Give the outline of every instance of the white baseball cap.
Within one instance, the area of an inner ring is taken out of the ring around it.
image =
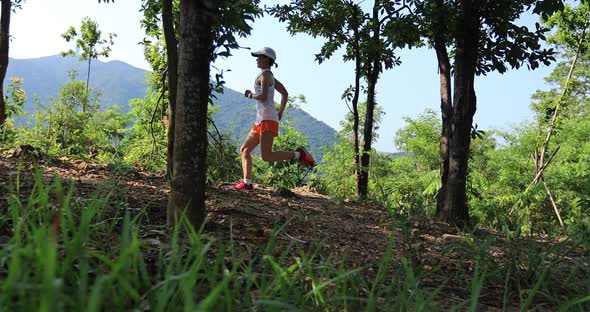
[[[268,57],[275,61],[276,61],[276,55],[275,51],[271,48],[267,47],[264,47],[259,50],[251,53],[252,56],[256,56],[263,55]]]

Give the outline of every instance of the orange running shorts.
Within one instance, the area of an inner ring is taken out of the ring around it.
[[[272,132],[274,137],[278,136],[279,132],[278,130],[279,128],[279,123],[275,121],[271,120],[264,120],[259,124],[254,124],[251,131],[260,135],[265,132]]]

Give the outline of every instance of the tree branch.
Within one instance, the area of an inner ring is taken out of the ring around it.
[[[557,217],[562,228],[563,229],[565,229],[565,227],[558,208],[550,191],[545,181],[543,181],[543,184],[552,204],[554,211]]]
[[[393,15],[397,16],[402,10],[407,9],[410,14],[414,14],[413,13],[410,8],[410,7],[406,2],[406,0],[403,0],[402,6],[396,10],[393,10],[393,11],[386,7],[384,7],[387,12],[387,13],[379,23],[381,24],[388,19],[391,19],[395,16]]]
[[[543,165],[545,156],[547,152],[548,147],[555,128],[557,117],[558,117],[563,99],[567,93],[572,75],[578,61],[578,59],[583,50],[583,43],[586,29],[584,29],[578,43],[578,48],[575,55],[569,70],[565,83],[564,87],[561,94],[557,101],[557,103],[551,119],[550,126],[540,154],[540,158],[539,163]]]
[[[545,164],[539,162],[535,162],[537,166],[541,166],[537,168],[537,173],[534,179],[532,180],[531,185],[536,185],[542,178],[544,171],[548,166],[551,162],[559,150],[560,146],[558,144],[558,146],[555,150],[550,156],[549,158]]]

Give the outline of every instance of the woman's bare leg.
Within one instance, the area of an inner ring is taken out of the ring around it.
[[[252,160],[251,153],[261,140],[259,135],[254,132],[250,132],[247,137],[244,141],[240,149],[241,153],[242,162],[243,174],[244,179],[251,179],[252,171]]]
[[[279,151],[272,151],[272,147],[274,139],[273,133],[269,131],[262,133],[260,139],[260,144],[261,156],[263,160],[268,162],[277,161],[287,160],[295,158],[295,152]]]

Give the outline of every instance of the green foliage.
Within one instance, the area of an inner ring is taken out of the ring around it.
[[[416,204],[415,200],[421,200],[402,193],[402,188],[411,192],[423,192],[412,187],[417,186],[409,183],[416,176],[407,174],[414,171],[411,158],[404,158],[407,162],[403,162],[401,158],[382,154],[372,151],[370,155],[372,159],[369,169],[369,199],[382,204],[391,212],[408,212],[409,207],[422,209],[421,204]],[[318,192],[334,196],[340,200],[356,199],[356,177],[353,157],[354,153],[351,140],[344,136],[340,136],[339,141],[330,148],[326,148],[322,163],[317,166],[318,175],[313,177],[312,185]]]
[[[472,145],[469,184],[472,215],[479,225],[499,229],[506,225],[510,228],[530,232],[556,233],[560,230],[554,210],[542,183],[535,185],[529,184],[534,176],[534,165],[531,155],[539,141],[536,128],[532,125],[517,128],[509,133],[500,133],[505,144],[498,145],[492,137],[488,136]],[[572,202],[584,192],[588,179],[585,175],[573,174],[573,168],[584,168],[588,165],[587,161],[574,155],[587,147],[587,140],[578,138],[577,131],[586,131],[587,125],[582,125],[578,119],[575,127],[569,129],[574,136],[569,136],[568,143],[560,142],[561,150],[545,172],[544,182],[548,185],[565,220],[567,225],[574,232],[589,220],[572,206]],[[559,136],[555,137],[560,141]]]
[[[519,68],[525,65],[530,69],[537,69],[541,64],[548,65],[555,60],[553,48],[547,49],[539,43],[544,40],[549,28],[536,23],[534,29],[519,25],[520,17],[529,12],[541,16],[548,16],[563,8],[563,1],[547,1],[519,0],[517,1],[505,1],[479,2],[474,13],[479,15],[481,33],[478,42],[478,57],[476,71],[477,75],[485,75],[490,72],[497,71],[504,74],[509,68]],[[446,44],[455,48],[459,37],[462,32],[458,25],[462,20],[462,4],[451,1],[425,1],[416,5],[416,12],[420,17],[420,24],[425,38],[433,45],[435,36],[441,37]]]
[[[553,72],[545,79],[553,88],[546,91],[537,91],[533,96],[534,102],[531,107],[535,113],[541,131],[545,132],[558,105],[560,114],[555,125],[556,132],[561,128],[562,119],[566,119],[581,113],[579,105],[572,105],[572,103],[587,101],[590,87],[585,81],[590,74],[590,60],[588,53],[590,46],[590,42],[587,35],[590,30],[590,13],[589,4],[581,4],[576,8],[566,5],[564,11],[558,13],[548,19],[545,23],[548,27],[552,27],[556,30],[548,37],[548,41],[559,48],[560,53],[564,58],[563,62],[558,63]],[[566,82],[567,76],[573,65],[572,79]],[[572,59],[576,60],[574,65]]]
[[[78,59],[82,61],[88,61],[86,88],[88,92],[90,77],[90,68],[92,59],[96,59],[100,56],[108,57],[111,51],[111,47],[113,44],[113,39],[117,35],[113,33],[108,33],[108,39],[103,39],[102,34],[96,21],[91,20],[88,16],[82,20],[79,32],[72,26],[64,33],[61,36],[68,42],[75,40],[76,49],[82,50],[79,52],[72,49],[61,53],[64,56],[74,56],[78,55]]]
[[[24,81],[22,78],[11,77],[10,82],[6,90],[5,103],[6,114],[7,118],[11,118],[22,114],[23,112],[24,104],[27,99],[26,94],[22,86]]]
[[[383,187],[385,196],[381,200],[393,211],[400,214],[409,214],[430,215],[434,214],[437,193],[440,186],[439,163],[439,145],[440,125],[436,113],[431,110],[427,110],[414,119],[405,117],[406,126],[397,131],[394,140],[396,147],[401,151],[402,156],[391,159],[388,164],[389,174],[384,180]]]
[[[258,6],[259,0],[252,1],[242,0],[223,0],[216,4],[218,9],[215,13],[215,22],[212,26],[213,37],[211,47],[211,63],[219,57],[231,57],[231,51],[240,47],[237,40],[248,36],[252,29],[251,22],[262,15],[262,9]],[[146,58],[153,68],[153,75],[160,78],[155,80],[160,89],[166,90],[165,71],[167,67],[167,58],[165,51],[164,33],[161,24],[162,5],[161,1],[145,0],[141,10],[145,16],[141,21],[141,25],[149,38],[144,41]],[[219,70],[210,82],[210,90],[219,93],[223,93],[223,70]],[[172,1],[173,8],[172,17],[175,31],[178,38],[179,20],[179,1]],[[215,96],[211,92],[210,97],[210,103]],[[168,103],[164,103],[164,112],[168,106]],[[150,38],[160,38],[154,41]],[[216,66],[211,68],[217,70]]]
[[[231,51],[240,47],[237,39],[247,37],[250,33],[252,29],[251,23],[258,17],[262,17],[262,10],[258,5],[260,0],[223,0],[218,3],[219,10],[218,14],[220,18],[216,22],[213,28],[214,35],[213,42],[213,62],[218,57],[231,57]]]
[[[212,62],[218,57],[227,57],[231,56],[231,51],[240,47],[237,40],[248,36],[252,28],[251,25],[254,19],[262,15],[262,10],[258,5],[260,1],[234,0],[223,0],[217,2],[218,12],[215,12],[218,17],[213,25]],[[151,0],[145,0],[140,11],[143,11],[144,17],[141,22],[141,26],[145,29],[146,35],[151,38],[159,38],[163,36],[163,31],[161,28],[161,14],[162,6],[161,1]],[[179,17],[179,0],[173,0],[173,13],[174,27],[178,37]],[[149,39],[144,42],[149,45],[154,44]]]
[[[121,145],[127,125],[130,121],[126,115],[122,114],[116,106],[104,111],[99,111],[99,95],[95,94],[91,96],[86,90],[84,82],[75,80],[75,73],[71,73],[71,81],[64,85],[55,99],[48,105],[44,107],[38,100],[36,104],[37,108],[34,117],[34,125],[30,127],[22,126],[17,130],[18,134],[14,144],[21,145],[27,144],[39,149],[42,153],[50,157],[58,157],[67,155],[85,158],[93,158],[97,157],[101,160],[109,160],[120,159],[122,156]]]
[[[343,135],[339,135],[338,141],[331,147],[326,147],[323,149],[324,155],[321,162],[317,167],[318,175],[313,177],[312,185],[318,192],[335,196],[340,199],[354,198],[356,193],[356,176],[353,158],[354,154],[352,142],[349,138]]]
[[[373,126],[372,143],[375,143],[379,136],[376,132],[379,130],[380,124],[385,113],[384,112],[381,106],[376,104],[374,108],[373,117]],[[340,122],[342,128],[341,133],[348,136],[352,138],[353,126],[353,116],[352,112],[348,112],[345,116],[344,120]],[[359,123],[359,140],[361,147],[364,140],[364,132],[365,126],[363,118],[361,117]],[[366,110],[367,102],[365,101],[358,104],[358,110],[359,116],[364,116],[366,114]]]
[[[356,170],[354,162],[354,149],[352,140],[353,116],[350,111],[341,122],[342,130],[337,134],[338,140],[332,147],[327,147],[323,148],[324,155],[320,164],[317,169],[319,175],[314,178],[313,186],[321,192],[335,196],[341,199],[354,198],[356,193]],[[381,160],[384,160],[377,152],[370,151],[372,162],[378,162],[379,164],[370,164],[369,169],[369,175],[371,179],[386,176],[372,173],[372,168],[382,168]],[[377,131],[384,113],[381,107],[376,104],[374,115],[374,122],[373,131]],[[363,143],[364,123],[362,120],[359,124],[359,142]],[[366,102],[362,102],[358,107],[359,115],[365,114],[366,110]],[[375,189],[375,180],[372,180],[373,186],[369,185],[369,194]],[[374,132],[372,138],[375,141],[379,136]]]
[[[286,224],[275,226],[266,244],[248,258],[241,256],[238,241],[223,242],[197,231],[185,222],[178,223],[165,234],[150,221],[154,218],[145,210],[130,209],[126,203],[115,200],[118,194],[115,185],[105,185],[102,190],[86,198],[77,198],[74,187],[62,185],[61,181],[43,182],[41,172],[36,171],[35,184],[30,194],[23,194],[18,178],[13,183],[5,213],[0,214],[0,227],[2,234],[0,244],[0,306],[11,311],[41,310],[46,311],[79,310],[81,306],[87,311],[151,309],[157,311],[282,311],[286,310],[327,311],[436,311],[440,308],[439,297],[448,303],[448,295],[424,285],[429,273],[403,256],[397,265],[392,261],[396,252],[396,237],[391,236],[373,276],[365,274],[367,266],[352,268],[345,259],[333,259],[317,244],[302,248],[282,242],[279,235]],[[588,280],[583,257],[572,266],[571,257],[580,257],[578,250],[590,247],[586,236],[575,236],[544,250],[518,237],[519,233],[506,230],[504,256],[490,256],[497,251],[489,237],[484,240],[468,234],[464,241],[451,245],[452,251],[475,268],[472,277],[470,298],[451,310],[477,309],[480,290],[483,295],[489,281],[504,286],[505,298],[494,298],[507,309],[515,303],[524,309],[547,308],[547,304],[561,307],[565,311],[583,311],[588,305]],[[402,224],[402,232],[410,232],[406,225]],[[440,274],[435,267],[433,274]]]
[[[588,157],[590,150],[590,142],[587,135],[590,130],[590,102],[584,103],[586,112],[564,122],[561,138],[555,143],[561,146],[558,154],[551,165],[547,170],[545,177],[547,183],[550,187],[551,191],[555,194],[557,204],[560,208],[564,217],[564,222],[573,230],[590,227],[590,216],[588,213],[588,205],[584,204],[584,199],[589,192],[590,188],[590,158]]]
[[[11,193],[7,213],[0,215],[0,226],[10,229],[11,236],[0,244],[0,261],[7,270],[0,271],[0,306],[13,311],[25,311],[39,309],[46,311],[75,310],[82,306],[89,311],[151,308],[158,311],[166,310],[217,311],[307,309],[312,310],[343,309],[362,310],[369,306],[386,311],[406,306],[417,307],[419,311],[428,311],[433,307],[432,296],[419,285],[420,273],[405,258],[400,270],[391,276],[387,272],[394,246],[391,242],[381,263],[378,278],[374,280],[363,275],[360,269],[350,269],[323,255],[321,246],[312,246],[307,250],[282,244],[278,237],[282,227],[276,227],[267,244],[251,260],[238,257],[238,246],[232,241],[225,244],[201,234],[185,222],[181,222],[170,229],[170,237],[152,234],[162,232],[151,229],[149,238],[145,238],[146,228],[152,225],[146,211],[133,212],[124,203],[115,201],[116,189],[112,187],[83,200],[76,200],[73,196],[75,189],[63,186],[59,180],[49,184],[42,183],[41,174],[37,171],[36,183],[32,193],[22,200],[18,193],[18,181]],[[385,299],[385,306],[379,307],[380,297]],[[57,216],[54,207],[61,207]]]
[[[438,137],[440,130],[435,112],[430,110],[422,114],[417,119],[405,118],[407,125],[396,133],[395,142],[402,155],[394,156],[371,152],[372,163],[369,168],[369,197],[385,206],[391,213],[409,215],[434,213],[436,194],[440,185],[440,180],[438,170]],[[314,179],[314,186],[321,192],[336,196],[342,199],[354,197],[356,186],[355,169],[353,159],[354,154],[349,132],[351,119],[343,122],[343,129],[338,142],[332,148],[327,150],[318,169],[320,175]]]
[[[272,186],[279,189],[290,189],[304,185],[309,170],[298,161],[296,160],[269,162],[265,162],[255,156],[253,165],[256,177],[261,179],[262,183]],[[307,139],[301,132],[294,128],[287,112],[282,118],[280,130],[280,135],[274,139],[273,146],[273,151],[294,151],[297,147],[306,145]]]
[[[99,29],[99,25],[88,17],[82,19],[79,31],[71,25],[66,32],[61,35],[66,41],[66,42],[75,41],[76,48],[80,50],[79,54],[72,49],[62,53],[62,56],[72,55],[73,56],[78,56],[79,60],[85,61],[98,58],[100,56],[108,57],[111,51],[111,47],[113,44],[113,39],[117,35],[113,33],[108,33],[108,39],[102,39],[102,33]]]
[[[53,156],[72,155],[81,155],[87,153],[92,141],[85,135],[89,133],[85,130],[89,121],[97,110],[99,106],[97,98],[90,98],[88,93],[86,93],[84,82],[72,80],[61,88],[57,98],[53,100],[51,104],[45,107],[40,107],[35,116],[35,126],[29,131],[25,132],[25,142],[32,142],[34,146],[38,146],[47,154]]]
[[[97,153],[97,161],[104,163],[116,163],[121,162],[124,158],[123,142],[127,135],[128,127],[131,122],[130,115],[122,113],[120,107],[116,106],[110,108],[102,111],[97,111],[87,125],[85,131],[87,132],[86,136],[92,144],[93,151]]]
[[[548,19],[547,25],[556,27],[556,31],[550,36],[550,40],[562,51],[565,58],[546,79],[554,87],[547,91],[538,91],[534,94],[532,108],[535,115],[535,123],[519,134],[512,135],[514,143],[512,150],[498,151],[498,156],[502,153],[511,153],[501,157],[514,159],[517,154],[519,167],[511,175],[520,185],[511,185],[524,193],[511,196],[516,198],[512,207],[507,210],[512,215],[518,216],[518,223],[526,230],[540,232],[557,232],[555,211],[548,192],[549,190],[568,230],[574,232],[588,228],[589,221],[584,208],[584,199],[587,192],[589,178],[585,171],[589,166],[587,157],[583,156],[588,150],[587,132],[590,126],[588,122],[590,99],[587,94],[590,89],[587,79],[590,74],[590,55],[585,47],[588,43],[583,34],[588,32],[590,25],[587,18],[589,10],[587,3],[574,8],[567,5],[563,11]],[[533,178],[530,169],[536,167],[529,155],[539,151],[545,142],[549,129],[553,130],[548,153],[556,153],[554,158],[543,174],[543,181],[537,185],[528,185]],[[578,58],[568,86],[564,85],[574,57]],[[559,117],[553,125],[552,120],[558,103],[561,104]],[[497,168],[497,172],[505,171],[505,168]]]
[[[158,105],[160,99],[157,94],[148,91],[146,96],[142,99],[135,99],[130,101],[131,111],[130,110],[131,119],[135,121],[127,136],[124,139],[125,161],[131,164],[140,166],[154,170],[159,170],[165,168],[166,162],[166,148],[167,138],[166,133],[167,129],[161,119],[162,115]]]
[[[438,173],[438,133],[440,132],[435,113],[431,111],[427,111],[416,119],[406,118],[407,126],[397,132],[395,141],[403,156],[392,156],[378,153],[374,151],[371,154],[372,162],[369,168],[369,198],[383,204],[391,213],[408,215],[423,214],[430,214],[434,213],[436,193],[441,184]],[[320,165],[318,166],[319,176],[314,178],[314,186],[318,191],[335,196],[341,199],[345,199],[354,197],[356,186],[356,177],[353,159],[354,153],[349,133],[351,119],[343,122],[343,130],[340,135],[339,140],[331,149],[327,149]]]
[[[499,229],[506,224],[513,229],[520,228],[523,232],[548,233],[561,232],[553,207],[542,182],[536,185],[529,185],[534,176],[534,164],[531,155],[544,136],[539,136],[537,125],[527,125],[502,134],[504,144],[498,145],[490,138],[482,140],[472,146],[470,172],[471,198],[471,213],[480,226],[487,226]],[[590,178],[588,174],[590,167],[590,159],[586,156],[590,148],[590,143],[587,138],[587,134],[590,129],[590,117],[587,113],[574,118],[564,119],[554,138],[554,144],[560,147],[559,151],[544,173],[544,180],[553,196],[567,229],[572,233],[585,229],[589,226],[588,207],[584,199],[590,187]]]
[[[132,109],[129,114],[131,119],[136,121],[123,138],[124,161],[130,164],[154,170],[161,170],[165,168],[167,159],[166,153],[167,143],[167,127],[163,120],[165,114],[162,110],[162,96],[157,94],[150,88],[143,99],[135,99],[130,102]],[[241,175],[241,168],[239,162],[239,148],[232,139],[230,133],[218,130],[213,123],[208,124],[209,132],[209,144],[207,160],[207,178],[209,183],[215,183],[234,180]],[[210,106],[209,117],[214,113],[214,108]],[[151,76],[152,85],[157,85],[154,81],[157,77]]]
[[[288,22],[287,29],[291,34],[305,33],[315,37],[322,37],[326,40],[319,53],[316,54],[316,60],[321,63],[330,58],[341,47],[345,48],[343,57],[345,61],[355,60],[358,51],[363,70],[363,75],[367,74],[363,69],[372,66],[372,57],[381,60],[385,69],[389,69],[400,64],[400,60],[394,53],[394,49],[407,46],[412,47],[420,44],[416,29],[414,21],[411,14],[405,15],[403,10],[408,8],[412,3],[402,5],[398,2],[388,1],[379,1],[376,6],[377,17],[364,12],[360,4],[353,1],[333,1],[299,0],[283,5],[277,5],[268,9],[268,12],[283,22]],[[379,29],[381,35],[376,40],[371,36],[375,25],[374,17],[381,22]]]
[[[426,170],[421,165],[416,163],[417,159],[405,155],[393,159],[388,163],[389,174],[386,178],[382,178],[384,191],[381,200],[388,209],[395,214],[412,215],[424,215],[431,216],[435,213],[436,196],[437,192],[440,187],[440,179],[438,170]]]
[[[239,180],[242,176],[242,172],[241,163],[237,160],[241,157],[239,153],[239,146],[232,140],[230,132],[224,131],[218,132],[212,130],[210,125],[209,136],[209,144],[207,156],[207,178],[209,183],[215,183]]]
[[[167,157],[167,125],[163,121],[167,119],[168,113],[168,92],[164,83],[167,65],[165,55],[163,38],[155,42],[144,41],[144,55],[154,70],[146,75],[146,81],[148,85],[144,98],[131,100],[129,104],[131,108],[130,114],[135,122],[128,135],[125,139],[125,161],[131,164],[140,166],[154,170],[160,170],[166,167]],[[146,17],[142,22],[142,26],[146,28],[146,34],[157,36],[162,34],[158,32],[157,25],[150,25],[160,20],[154,20],[155,16],[151,16],[150,20]],[[144,15],[156,14],[160,7],[153,7],[154,3],[144,7]]]
[[[550,28],[556,30],[547,39],[548,43],[553,44],[569,53],[576,52],[579,48],[582,51],[587,51],[590,47],[590,40],[588,37],[588,29],[590,26],[590,2],[580,4],[575,8],[568,4],[565,5],[564,9],[551,16],[545,21],[545,25]]]
[[[7,119],[2,127],[0,127],[0,147],[13,145],[17,136],[17,132],[14,123],[14,118],[23,114],[24,103],[26,102],[26,94],[22,87],[24,79],[20,78],[12,77],[6,90],[5,103],[5,111]]]
[[[4,124],[0,130],[0,154],[4,148],[9,148],[13,146],[17,138],[17,130],[15,126],[13,121],[11,119],[7,119]]]
[[[441,128],[439,120],[436,112],[429,109],[419,115],[416,120],[406,117],[404,119],[406,126],[397,131],[394,141],[397,148],[409,156],[416,159],[418,165],[425,171],[436,170],[439,166],[439,153],[438,151]]]
[[[515,215],[525,211],[521,209],[514,211],[512,206],[517,202],[520,194],[517,190],[523,190],[526,186],[531,169],[526,167],[532,163],[525,146],[521,145],[516,136],[501,133],[507,145],[498,149],[494,134],[490,133],[482,139],[473,141],[471,146],[468,185],[471,206],[470,213],[474,221],[481,225],[501,229],[505,224],[512,228],[523,221]],[[515,134],[521,133],[526,135],[526,129],[514,129]]]

